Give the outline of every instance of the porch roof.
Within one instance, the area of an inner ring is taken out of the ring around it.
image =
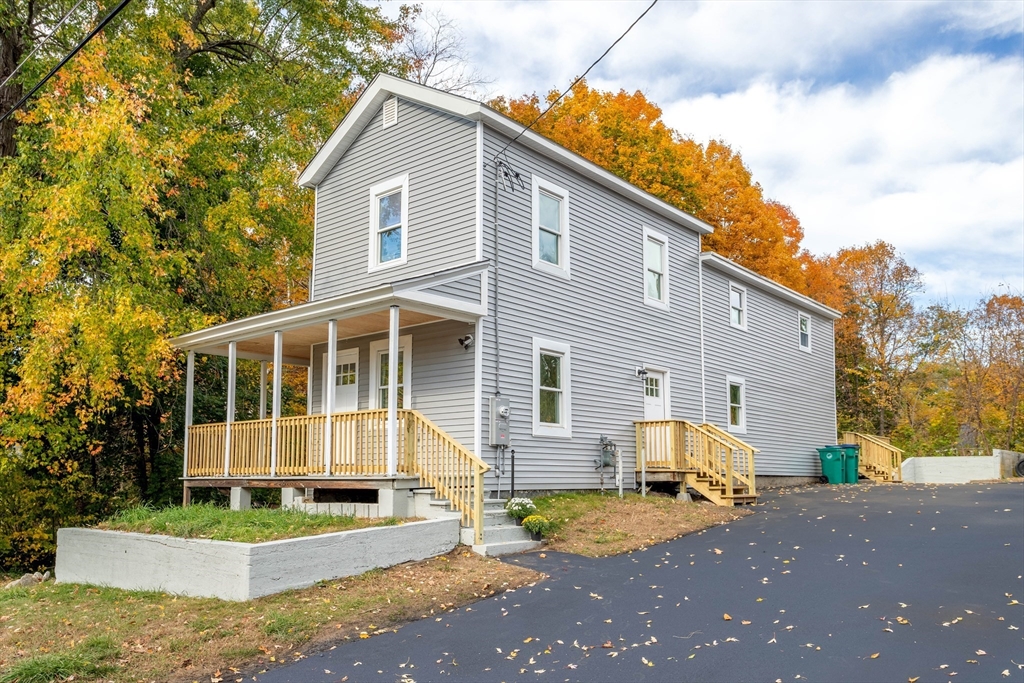
[[[470,302],[425,291],[431,287],[480,274],[488,269],[488,261],[481,261],[427,275],[406,279],[352,293],[306,303],[217,325],[185,334],[169,340],[174,347],[206,354],[227,356],[229,342],[236,342],[238,358],[273,360],[274,332],[283,332],[283,359],[286,364],[310,365],[310,345],[328,340],[328,320],[338,320],[339,338],[348,338],[389,331],[389,308],[394,304],[400,307],[401,327],[443,320],[457,320],[473,322],[487,314],[486,291],[481,291],[480,303]]]

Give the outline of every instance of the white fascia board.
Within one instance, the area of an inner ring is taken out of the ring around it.
[[[610,172],[539,134],[527,129],[519,138],[517,142],[565,165],[594,181],[615,192],[628,198],[670,220],[700,234],[713,233],[714,227],[627,182]],[[525,129],[523,125],[487,107],[483,107],[481,114],[486,124],[501,133],[513,138]]]
[[[471,322],[487,313],[481,305],[452,298],[416,291],[419,289],[470,276],[485,271],[488,265],[485,261],[429,275],[410,279],[349,294],[294,306],[225,323],[170,339],[172,346],[181,349],[198,349],[261,336],[279,330],[288,330],[325,322],[333,318],[342,319],[386,309],[393,304],[407,304],[410,309],[432,315]]]
[[[833,320],[842,317],[842,313],[742,266],[714,252],[705,252],[699,257],[702,264],[706,264],[726,274],[735,279],[766,292],[770,293],[799,307],[814,312],[823,317]]]
[[[479,120],[481,110],[485,108],[481,103],[385,74],[378,74],[370,83],[332,134],[303,171],[297,182],[299,186],[308,188],[318,185],[326,176],[387,99],[394,96],[473,120]]]
[[[489,260],[484,260],[476,262],[406,279],[392,283],[393,290],[396,294],[402,292],[420,290],[475,276],[489,269]]]
[[[522,134],[517,141],[523,145],[560,162],[588,178],[682,226],[700,234],[708,234],[714,231],[712,226],[634,186],[608,171],[531,130],[525,130],[523,125],[478,102],[385,74],[379,74],[367,87],[336,129],[299,176],[297,185],[307,188],[315,187],[324,179],[387,99],[394,96],[473,121],[482,121],[497,131],[510,137]]]

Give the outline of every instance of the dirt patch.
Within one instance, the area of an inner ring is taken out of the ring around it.
[[[0,680],[17,680],[17,671],[36,672],[42,667],[85,661],[79,654],[85,647],[97,651],[96,637],[105,638],[107,656],[101,664],[103,680],[126,681],[142,680],[189,681],[217,678],[232,682],[244,672],[255,672],[305,657],[308,652],[327,647],[326,643],[369,637],[392,629],[411,620],[438,614],[491,595],[537,581],[542,576],[532,570],[480,557],[461,547],[444,557],[403,565],[242,603],[104,588],[47,583],[31,588],[0,591],[0,672]],[[84,668],[75,680],[88,680],[96,676]]]
[[[597,493],[570,493],[541,497],[534,500],[539,513],[551,520],[553,528],[547,539],[549,549],[595,557],[618,554],[635,550],[747,516],[754,511],[748,507],[721,507],[705,502],[684,502],[665,496],[628,494],[622,499],[612,494],[601,495]]]

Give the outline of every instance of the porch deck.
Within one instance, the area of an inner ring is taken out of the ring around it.
[[[400,480],[433,488],[462,515],[463,524],[482,531],[483,517],[483,475],[490,467],[417,410],[397,409],[397,457],[393,463],[388,460],[388,409],[351,412],[192,425],[188,427],[187,452],[184,474],[185,486],[356,488],[392,488]]]
[[[755,481],[754,458],[757,449],[712,424],[696,425],[683,420],[637,421],[636,426],[637,459],[636,478],[644,488],[647,482],[676,482],[684,486],[688,485],[716,504],[727,506],[755,503],[757,499]]]

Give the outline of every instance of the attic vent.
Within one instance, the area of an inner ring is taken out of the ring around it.
[[[386,128],[397,123],[398,121],[398,101],[396,97],[392,97],[385,101],[383,108],[383,127]]]

